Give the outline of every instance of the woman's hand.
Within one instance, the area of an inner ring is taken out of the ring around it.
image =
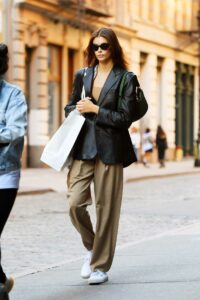
[[[83,99],[78,102],[77,101],[76,109],[81,113],[93,113],[98,114],[99,108],[97,105],[93,104],[93,102],[89,100],[92,98],[89,97],[87,97]]]

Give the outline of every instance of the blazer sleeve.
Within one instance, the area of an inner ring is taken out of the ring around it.
[[[138,81],[136,76],[132,73],[128,73],[126,77],[125,84],[124,83],[123,93],[118,111],[114,111],[106,108],[100,107],[99,112],[96,119],[96,124],[100,126],[106,126],[125,129],[125,128],[129,128],[133,121],[134,117],[134,103],[136,99],[136,86],[138,86]]]
[[[83,83],[83,77],[84,69],[82,69],[77,72],[76,71],[75,78],[73,83],[73,87],[71,96],[68,104],[66,105],[64,109],[65,111],[65,117],[67,117],[70,112],[74,109],[76,108],[76,104],[81,98],[81,94]]]

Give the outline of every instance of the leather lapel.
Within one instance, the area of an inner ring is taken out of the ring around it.
[[[83,82],[85,89],[85,93],[87,97],[90,97],[91,96],[91,92],[92,84],[93,80],[94,68],[88,68],[86,71],[86,73],[84,77],[83,78]]]
[[[105,97],[109,91],[113,86],[121,77],[123,73],[119,72],[121,71],[115,68],[113,68],[108,76],[108,78],[107,78],[103,87],[100,93],[100,95],[98,101],[98,103],[99,107],[102,103]]]

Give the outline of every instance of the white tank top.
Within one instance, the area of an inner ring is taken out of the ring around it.
[[[19,169],[17,170],[16,170],[8,172],[0,172],[0,189],[6,189],[13,188],[18,189],[19,187],[20,173],[20,169]]]

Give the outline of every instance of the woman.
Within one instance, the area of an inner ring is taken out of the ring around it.
[[[141,136],[137,127],[131,127],[130,130],[130,135],[133,147],[134,150],[138,161],[139,158],[139,151],[141,144]]]
[[[8,68],[8,47],[4,44],[0,44],[0,237],[15,201],[19,185],[20,173],[20,160],[23,148],[24,136],[27,123],[26,116],[27,108],[24,95],[20,89],[4,80],[3,78]],[[13,278],[7,278],[0,263],[0,285],[1,289],[9,293],[14,283]]]
[[[143,132],[142,141],[142,145],[143,157],[142,161],[145,167],[149,167],[149,162],[151,159],[151,155],[153,151],[153,148],[154,144],[153,139],[151,134],[151,130],[148,128],[147,127],[144,133]]]
[[[123,75],[126,71],[126,64],[123,52],[115,33],[111,29],[105,28],[101,28],[93,33],[91,37],[87,48],[85,52],[87,68],[79,70],[75,77],[72,94],[69,105],[65,108],[66,116],[74,107],[87,118],[75,144],[73,156],[74,160],[68,175],[68,194],[70,210],[70,216],[73,224],[80,234],[84,245],[88,252],[85,259],[81,272],[81,276],[88,279],[89,284],[97,284],[102,283],[108,280],[107,272],[111,266],[115,249],[120,211],[122,197],[123,181],[123,168],[137,160],[133,149],[128,130],[134,118],[134,103],[137,80],[137,77],[131,73],[127,74],[124,86],[123,95],[119,106],[118,99],[120,83]],[[96,212],[96,229],[95,233],[86,207],[92,203],[91,197],[90,186],[93,181],[94,185]],[[80,100],[83,85],[85,89],[86,95],[85,99]]]
[[[166,134],[163,129],[160,125],[158,125],[157,130],[156,139],[156,143],[158,154],[158,159],[160,164],[160,168],[166,167],[165,166],[165,152],[167,148],[167,139]]]

